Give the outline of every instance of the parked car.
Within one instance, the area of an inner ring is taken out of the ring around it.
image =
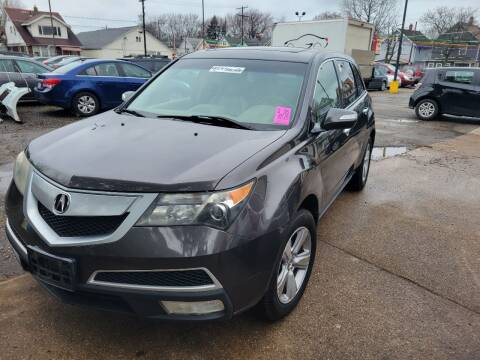
[[[399,85],[402,87],[406,87],[413,86],[415,83],[414,79],[401,71],[397,71],[397,81],[399,78]],[[381,67],[385,68],[386,72],[387,75],[391,75],[393,80],[395,71],[395,67],[394,66],[390,64],[380,63],[376,63],[375,66]]]
[[[46,60],[50,57],[38,56],[34,56],[33,58],[32,56],[32,60],[39,62],[40,62],[44,63],[42,62]]]
[[[418,118],[422,120],[432,120],[441,114],[447,114],[457,116],[480,117],[480,68],[458,68],[450,67],[448,68],[442,68],[428,69],[415,92],[411,96],[409,102],[409,106],[414,109]]]
[[[43,61],[44,64],[53,68],[54,68],[54,65],[66,58],[73,57],[72,55],[59,55],[57,56],[51,57]]]
[[[121,60],[128,61],[139,65],[153,73],[156,73],[162,69],[172,61],[166,56],[146,56],[148,57],[140,56],[135,57],[126,57],[119,59]]]
[[[394,75],[390,73],[389,74],[389,69],[386,67],[378,65],[380,64],[375,64],[374,67],[374,71],[376,75],[382,76],[382,75],[386,77],[387,81],[387,87],[389,90],[391,82],[394,80]],[[402,81],[400,77],[397,76],[397,81],[399,82],[399,86],[403,85],[402,84]]]
[[[285,316],[297,305],[308,283],[316,252],[316,224],[343,188],[362,191],[367,180],[375,134],[374,111],[357,66],[350,57],[318,49],[273,48],[263,49],[249,47],[199,51],[182,57],[146,84],[115,110],[55,130],[32,141],[17,158],[13,181],[6,196],[7,236],[25,268],[53,294],[66,301],[159,319],[186,320],[207,320],[228,318],[257,304],[267,318],[274,320]]]
[[[149,71],[137,65],[128,62],[116,60],[85,60],[71,63],[56,69],[49,73],[39,75],[39,80],[34,92],[36,99],[45,104],[59,106],[71,110],[80,116],[91,116],[101,111],[117,107],[122,101],[122,94],[127,91],[135,91],[152,75]]]
[[[374,67],[372,71],[373,73],[371,78],[367,80],[365,80],[365,84],[369,90],[370,89],[384,91],[388,88],[390,83],[389,79],[386,74],[382,71],[382,68]]]
[[[74,56],[69,56],[71,57],[67,57],[58,62],[51,66],[55,69],[71,63],[81,60],[85,60],[90,59],[86,57]]]
[[[52,69],[42,64],[25,57],[19,57],[0,55],[0,85],[9,82],[14,82],[17,87],[29,87],[31,91],[22,97],[21,100],[33,100],[35,99],[33,91],[37,83],[37,78],[39,74],[51,71]]]
[[[424,72],[420,66],[406,65],[402,67],[401,66],[401,71],[413,79],[414,83],[415,84],[416,84],[420,81],[424,74]]]

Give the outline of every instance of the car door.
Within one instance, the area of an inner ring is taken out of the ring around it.
[[[17,87],[25,87],[26,85],[25,81],[21,77],[19,73],[16,69],[13,59],[8,59],[2,58],[4,59],[0,59],[0,74],[1,84],[10,82],[14,82]]]
[[[439,100],[441,111],[443,113],[462,116],[479,116],[478,103],[478,87],[476,83],[478,77],[474,69],[464,68],[466,69],[451,69],[438,72],[438,76],[437,82],[440,93]]]
[[[119,69],[117,67],[115,62],[103,62],[94,66],[97,75],[94,77],[95,85],[98,89],[98,93],[102,95],[100,100],[103,108],[111,108],[119,105],[122,101],[121,96],[123,93],[121,85],[123,81],[120,75]]]
[[[137,65],[124,62],[126,63],[117,63],[122,79],[121,84],[122,93],[128,91],[135,91],[152,76],[151,72]]]
[[[341,149],[344,136],[342,130],[330,130],[326,131],[322,131],[315,135],[313,142],[315,153],[316,162],[319,167],[319,187],[322,186],[324,190],[323,206],[327,206],[336,194],[344,176],[347,170],[342,160],[343,155]],[[326,118],[328,111],[332,108],[341,108],[343,104],[340,84],[338,79],[334,60],[327,60],[320,65],[317,74],[314,93],[311,105],[311,112],[312,120],[316,125],[321,127]]]
[[[28,86],[32,92],[24,96],[33,98],[33,91],[38,82],[38,74],[49,72],[47,68],[33,62],[26,60],[15,59],[17,70],[21,76],[28,85]]]

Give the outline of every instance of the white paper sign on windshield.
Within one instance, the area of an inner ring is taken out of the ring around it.
[[[210,72],[233,73],[231,74],[241,74],[245,69],[245,67],[241,67],[221,66],[212,66],[209,71]]]

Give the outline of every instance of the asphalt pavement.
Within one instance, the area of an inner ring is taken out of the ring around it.
[[[411,110],[406,107],[410,90],[402,90],[398,96],[378,92],[372,93],[377,119],[377,161],[373,161],[368,185],[362,193],[343,193],[319,223],[317,258],[308,289],[297,309],[284,320],[273,324],[258,320],[252,310],[227,322],[192,324],[158,323],[61,304],[51,297],[28,275],[16,276],[0,283],[0,358],[7,359],[293,359],[480,359],[480,200],[480,123],[459,119],[447,119],[431,122],[417,122]],[[2,248],[7,246],[1,234],[0,241]],[[0,275],[4,269],[2,257],[0,261]]]

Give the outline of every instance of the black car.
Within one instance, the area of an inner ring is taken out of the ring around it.
[[[480,68],[462,68],[451,67],[447,68],[442,68],[428,69],[421,81],[417,89],[410,98],[409,103],[410,108],[414,108],[418,118],[422,120],[432,120],[441,114],[445,114],[457,116],[480,117]]]
[[[37,78],[38,74],[50,72],[51,68],[28,58],[22,57],[4,56],[0,55],[0,85],[10,82],[14,82],[17,87],[29,87],[31,91],[22,97],[21,100],[35,100],[33,91],[38,82]]]
[[[372,77],[369,79],[365,81],[365,83],[368,89],[375,90],[385,91],[388,87],[389,82],[386,73],[383,69],[383,68],[376,66],[374,66],[372,70]]]
[[[164,56],[137,56],[133,57],[125,57],[118,60],[128,61],[135,64],[139,65],[153,73],[156,73],[168,65],[171,61],[168,57]]]
[[[132,95],[119,108],[61,128],[33,140],[17,158],[13,181],[6,196],[7,236],[25,268],[54,295],[66,301],[158,319],[197,320],[228,318],[258,304],[268,319],[278,319],[289,313],[301,298],[312,270],[316,247],[316,224],[344,187],[357,191],[364,187],[368,177],[371,150],[375,139],[374,113],[357,66],[349,56],[322,51],[288,48],[252,48],[203,50],[186,56],[171,64]]]

